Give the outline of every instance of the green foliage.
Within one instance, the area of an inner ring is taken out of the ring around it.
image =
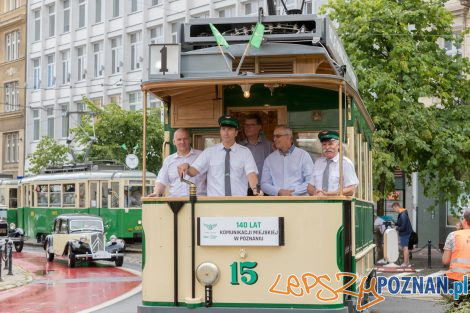
[[[374,176],[377,196],[382,199],[393,189],[394,170],[399,166],[408,176],[413,172],[419,171],[427,196],[441,197],[456,203],[461,193],[470,191],[469,161],[470,145],[470,129],[467,125],[470,112],[470,82],[466,78],[470,77],[470,61],[460,56],[449,56],[437,44],[444,39],[458,42],[462,39],[452,33],[452,16],[444,8],[444,0],[423,1],[419,0],[330,0],[328,6],[329,16],[339,24],[338,31],[357,74],[364,101],[377,128],[374,138]],[[438,102],[437,106],[431,103],[432,99]],[[423,105],[426,99],[429,105]]]
[[[30,164],[29,172],[32,174],[38,174],[44,169],[49,166],[58,166],[63,165],[68,158],[68,147],[65,146],[56,142],[51,138],[46,136],[41,139],[38,144],[35,151],[30,155],[28,157]]]
[[[93,137],[93,122],[95,126],[96,136],[96,142],[92,145],[90,155],[90,160],[116,160],[123,164],[127,154],[135,153],[139,158],[139,168],[142,168],[143,126],[143,111],[126,111],[116,104],[112,103],[102,108],[96,106],[89,99],[83,99],[88,108],[94,115],[92,119],[92,114],[82,116],[81,126],[71,130],[80,145],[87,145],[91,137]],[[163,144],[163,129],[160,119],[160,112],[156,109],[149,109],[147,113],[147,170],[155,172],[161,167],[162,160],[161,155],[161,148]]]
[[[453,296],[448,296],[444,298],[442,302],[443,302],[445,309],[444,313],[466,313],[470,312],[470,295],[461,295],[457,301],[453,300]]]

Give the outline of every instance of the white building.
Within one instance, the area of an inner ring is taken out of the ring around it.
[[[261,5],[267,13],[266,0],[104,0],[30,0],[28,4],[27,75],[26,139],[25,146],[26,157],[35,150],[36,145],[43,136],[49,136],[64,144],[69,134],[69,128],[73,128],[79,118],[79,114],[74,112],[83,111],[82,97],[86,96],[96,103],[103,105],[113,102],[120,104],[123,108],[133,110],[142,108],[142,94],[140,90],[140,82],[147,79],[148,43],[178,42],[179,25],[191,18],[206,17],[222,17],[256,15]],[[304,13],[310,13],[318,9],[318,4],[325,1],[307,0],[304,6]],[[302,0],[285,0],[288,9],[300,8]],[[282,15],[284,10],[278,0],[277,9]],[[160,105],[155,99],[150,99],[150,106]],[[26,159],[26,170],[29,165]]]

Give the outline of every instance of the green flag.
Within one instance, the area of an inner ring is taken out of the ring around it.
[[[128,151],[127,150],[127,148],[126,144],[122,144],[120,147],[124,150]]]
[[[251,45],[252,46],[256,48],[260,48],[263,38],[265,26],[262,24],[258,22],[256,25],[252,35],[249,42]]]
[[[229,47],[229,45],[225,39],[220,33],[215,26],[211,23],[209,23],[209,25],[218,45],[221,45],[228,49]]]

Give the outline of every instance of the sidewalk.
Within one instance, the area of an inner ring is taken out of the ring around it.
[[[142,253],[142,243],[136,243],[128,244],[126,243],[125,249],[125,253]],[[36,239],[31,239],[31,238],[24,241],[24,244],[28,246],[40,247],[43,248],[43,244],[42,243],[38,243]]]
[[[30,283],[33,279],[31,274],[20,267],[13,265],[12,269],[13,275],[7,275],[9,271],[4,269],[4,264],[2,261],[2,268],[0,284],[0,292],[6,290],[13,288],[22,286]]]

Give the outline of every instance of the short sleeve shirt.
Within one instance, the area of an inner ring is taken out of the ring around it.
[[[446,239],[444,247],[444,250],[447,250],[454,251],[455,247],[455,232],[450,232],[452,233],[449,233]]]
[[[346,157],[343,157],[343,187],[353,186],[351,185],[357,186],[359,182],[355,172],[354,166],[351,160]],[[321,157],[315,162],[314,166],[313,175],[310,184],[314,186],[318,190],[323,190],[323,174],[327,165],[327,160],[325,157]],[[333,161],[330,165],[329,172],[328,187],[328,191],[334,191],[339,190],[339,153],[332,159]]]
[[[197,170],[201,174],[207,173],[207,196],[225,196],[225,162],[226,152],[222,143],[220,143],[204,150],[197,159],[191,166]],[[247,175],[251,173],[258,174],[256,163],[249,149],[236,143],[230,147],[230,179],[232,196],[247,196],[248,182]]]
[[[170,187],[168,196],[172,197],[189,196],[188,185],[180,180],[177,167],[184,163],[188,163],[191,165],[197,158],[201,154],[201,150],[191,149],[187,156],[181,156],[176,153],[169,155],[164,161],[157,178],[157,182]],[[206,195],[206,175],[201,174],[194,177],[190,177],[186,175],[185,179],[189,180],[196,184],[198,195]]]

